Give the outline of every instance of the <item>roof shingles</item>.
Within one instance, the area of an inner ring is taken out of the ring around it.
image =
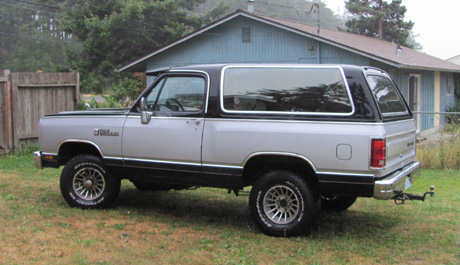
[[[272,17],[256,13],[252,13],[243,10],[239,10],[234,13],[200,29],[180,39],[173,43],[162,48],[119,69],[119,71],[124,71],[137,70],[146,65],[146,61],[158,54],[176,45],[185,41],[239,16],[243,16],[276,26],[341,48],[393,66],[398,68],[456,72],[460,72],[460,65],[455,64],[417,51],[403,46],[402,51],[396,52],[398,45],[387,41],[371,37],[361,35],[323,28],[320,29],[320,35],[317,34],[318,27],[291,21]]]
[[[317,33],[317,27],[296,22],[267,16],[260,14],[239,10],[243,13],[250,17],[256,17],[266,21],[271,22],[283,27],[287,27],[295,31],[306,34],[317,39],[329,42],[343,48],[347,48],[356,52],[363,53],[371,57],[376,57],[387,63],[394,65],[399,68],[450,71],[460,72],[460,66],[452,63],[403,46],[402,51],[396,52],[398,45],[381,39],[335,30],[321,28],[319,36]]]

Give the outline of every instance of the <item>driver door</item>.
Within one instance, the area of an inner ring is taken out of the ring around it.
[[[180,75],[175,74],[163,76],[157,79],[152,89],[145,94],[148,110],[153,116],[148,124],[141,124],[141,115],[136,105],[127,118],[122,135],[123,139],[122,144],[124,162],[127,167],[131,167],[135,178],[149,178],[155,181],[159,180],[164,183],[178,183],[179,179],[181,184],[197,184],[202,175],[201,158],[201,145],[204,123],[204,111],[206,88],[206,79],[200,75]]]

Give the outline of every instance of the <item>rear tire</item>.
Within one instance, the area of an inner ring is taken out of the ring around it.
[[[103,208],[107,207],[113,203],[118,195],[121,183],[119,179],[112,177],[99,157],[88,155],[79,155],[70,160],[66,165],[61,174],[60,181],[60,186],[61,192],[64,198],[70,206],[84,209],[97,208]]]
[[[313,194],[303,179],[292,172],[286,171],[270,171],[262,176],[253,186],[250,195],[249,204],[252,217],[257,225],[266,234],[270,236],[284,237],[297,236],[297,235],[309,233],[316,217],[317,209]]]

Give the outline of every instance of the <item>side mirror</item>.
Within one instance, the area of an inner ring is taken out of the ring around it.
[[[141,115],[141,124],[148,124],[150,122],[151,118],[152,115],[147,111],[147,102],[145,97],[142,97],[140,103],[140,107],[142,112]]]
[[[146,111],[147,109],[147,102],[145,97],[142,97],[140,101],[140,107],[142,112]]]

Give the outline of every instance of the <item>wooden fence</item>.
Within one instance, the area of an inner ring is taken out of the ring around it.
[[[38,125],[40,118],[46,114],[56,113],[63,111],[74,110],[79,98],[79,73],[10,73],[9,70],[2,70],[0,76],[0,153],[7,153],[14,149],[21,149],[22,146],[37,143],[38,137]]]

